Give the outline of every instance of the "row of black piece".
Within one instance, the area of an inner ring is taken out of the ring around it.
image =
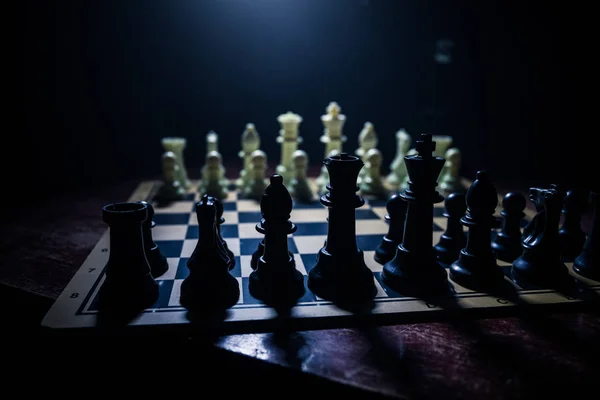
[[[496,263],[497,259],[512,263],[511,278],[516,284],[560,288],[570,284],[569,273],[564,261],[573,261],[573,271],[593,280],[600,280],[599,262],[597,253],[598,227],[598,193],[590,192],[589,200],[594,208],[593,225],[587,238],[581,227],[581,215],[586,205],[584,193],[572,190],[564,194],[558,186],[552,185],[548,188],[530,188],[529,197],[538,212],[521,233],[521,221],[525,215],[526,199],[522,194],[515,192],[507,194],[503,200],[502,227],[492,240],[492,236],[496,223],[495,211],[498,204],[497,192],[486,171],[479,171],[476,179],[466,193],[452,193],[445,200],[445,214],[447,226],[438,243],[432,247],[429,228],[433,223],[432,205],[443,200],[435,190],[435,178],[444,159],[430,156],[430,150],[436,146],[428,136],[422,135],[419,155],[405,158],[410,178],[410,187],[405,192],[393,195],[387,204],[389,231],[375,252],[375,260],[384,265],[382,274],[384,282],[401,293],[420,294],[445,291],[447,287],[446,266],[452,280],[469,288],[480,289],[503,284],[504,272]],[[564,224],[558,228],[562,211]],[[467,227],[468,235],[464,233],[463,226]]]

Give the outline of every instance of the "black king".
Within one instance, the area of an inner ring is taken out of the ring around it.
[[[421,134],[420,140],[416,141],[416,149],[418,154],[404,157],[409,177],[409,188],[399,195],[408,203],[403,240],[398,246],[395,257],[384,265],[382,275],[383,282],[397,292],[409,295],[425,295],[448,291],[447,272],[437,259],[433,247],[433,212],[434,204],[442,202],[444,198],[436,189],[438,177],[445,162],[444,158],[432,155],[436,145],[430,134]]]

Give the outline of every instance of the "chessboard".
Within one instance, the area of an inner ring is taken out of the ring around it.
[[[166,207],[155,207],[154,226],[152,232],[154,240],[168,260],[169,270],[157,279],[161,293],[155,304],[138,315],[129,325],[139,327],[185,327],[191,325],[187,311],[179,302],[180,285],[189,273],[186,263],[195,247],[198,236],[198,225],[194,208],[200,197],[194,183],[183,200],[174,202]],[[240,198],[233,189],[223,201],[225,222],[221,226],[221,233],[237,262],[231,273],[238,280],[240,287],[240,299],[217,324],[221,331],[235,333],[265,332],[274,329],[278,321],[275,310],[253,297],[248,290],[248,277],[251,272],[250,260],[263,236],[255,228],[261,217],[259,201]],[[328,210],[317,199],[309,204],[295,203],[290,219],[297,227],[297,231],[288,237],[289,249],[294,255],[297,269],[305,276],[306,292],[292,309],[286,323],[291,327],[304,330],[352,326],[356,315],[314,295],[306,284],[308,272],[315,264],[318,251],[324,245],[328,227],[327,216]],[[366,264],[373,271],[377,293],[369,317],[378,323],[385,324],[441,320],[449,314],[443,301],[437,302],[401,295],[385,285],[381,278],[382,265],[374,261],[375,250],[388,230],[388,224],[384,218],[386,214],[386,201],[366,198],[366,203],[356,210],[357,246],[363,250]],[[97,294],[104,280],[105,268],[109,255],[109,233],[108,228],[42,321],[43,327],[67,330],[95,327],[98,311]],[[505,298],[496,294],[470,290],[450,281],[453,310],[483,318],[504,315],[515,315],[524,304],[539,310],[560,310],[580,307],[588,303],[586,297],[564,294],[552,289],[533,287],[519,287],[508,280],[510,264],[497,261],[506,272],[506,280],[515,288],[516,298]],[[161,181],[145,181],[140,184],[128,200],[132,202],[144,200],[150,202]],[[433,240],[436,244],[446,227],[443,201],[434,207]],[[572,263],[566,263],[575,282],[595,299],[600,291],[600,283],[579,276],[572,271]],[[522,228],[535,213],[527,208]]]

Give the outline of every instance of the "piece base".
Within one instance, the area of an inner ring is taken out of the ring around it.
[[[342,304],[358,304],[370,301],[374,298],[377,292],[372,271],[366,265],[364,261],[364,253],[360,250],[351,257],[344,255],[344,259],[336,259],[322,248],[319,252],[316,265],[311,269],[308,275],[308,287],[314,294],[323,299]]]
[[[238,302],[240,295],[240,289],[237,279],[226,271],[222,276],[216,277],[211,277],[204,275],[197,278],[192,272],[182,283],[180,290],[180,304],[187,309],[191,311],[211,311],[227,309],[234,305]]]
[[[451,280],[466,288],[474,290],[478,290],[494,288],[502,286],[504,282],[504,272],[497,264],[492,254],[490,257],[484,258],[478,257],[468,253],[461,251],[458,259],[449,266],[449,276]]]

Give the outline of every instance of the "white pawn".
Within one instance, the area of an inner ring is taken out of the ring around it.
[[[360,189],[363,194],[375,196],[379,198],[387,198],[388,192],[384,187],[383,180],[380,173],[383,159],[380,151],[375,148],[371,148],[364,156],[365,161],[365,166],[363,169],[365,173],[360,185]]]
[[[366,163],[366,155],[368,151],[376,147],[378,143],[378,138],[372,122],[366,122],[363,127],[359,135],[359,148],[355,152],[357,156],[361,157],[362,161]],[[364,177],[366,172],[365,167],[359,171],[357,182],[360,186],[360,183]]]
[[[449,193],[465,190],[461,182],[459,176],[461,164],[461,151],[457,148],[451,148],[446,151],[445,156],[446,161],[439,178],[439,186],[440,190]]]
[[[256,150],[251,155],[250,177],[247,185],[244,189],[244,197],[251,199],[260,200],[262,197],[266,188],[269,184],[269,180],[265,177],[267,165],[267,157],[265,152],[261,150]]]
[[[307,153],[301,149],[294,152],[292,159],[294,166],[294,176],[290,182],[290,192],[291,196],[300,202],[307,203],[312,202],[313,198],[313,192],[310,186],[310,184],[307,178],[308,158]]]
[[[399,189],[402,191],[406,190],[408,188],[409,178],[408,174],[406,174],[401,184]],[[406,153],[406,156],[418,155],[418,151],[414,148],[412,148]]]
[[[326,188],[329,183],[329,174],[327,168],[323,166],[320,174],[316,180],[317,188],[319,195],[323,195],[327,193],[328,189]],[[332,149],[328,155],[327,158],[340,154],[340,151],[336,149]]]
[[[404,181],[407,175],[406,164],[405,166],[404,157],[407,153],[412,143],[412,137],[403,129],[398,130],[396,133],[397,146],[396,155],[390,166],[390,173],[387,177],[387,183],[395,190],[399,188]]]
[[[219,152],[218,145],[218,134],[212,130],[206,135],[206,153],[207,155],[212,152]],[[223,174],[225,174],[226,170],[224,166],[222,165]]]
[[[246,185],[250,177],[251,161],[252,153],[260,148],[260,137],[253,123],[248,123],[242,135],[241,143],[242,149],[238,154],[240,158],[243,158],[243,168],[240,173],[240,177],[236,180],[236,185],[239,189],[243,189]]]
[[[162,184],[154,197],[157,202],[162,203],[183,199],[185,192],[184,188],[177,179],[178,169],[179,167],[175,153],[168,151],[161,156],[162,163],[163,179]]]
[[[211,151],[207,154],[206,163],[202,171],[202,178],[199,189],[201,196],[206,194],[213,197],[223,200],[227,198],[227,192],[228,182],[225,176],[225,170],[222,164],[222,159],[221,154],[217,151]]]
[[[211,130],[206,136],[206,152],[207,154],[214,151],[219,151],[218,148],[218,136],[215,132]]]

